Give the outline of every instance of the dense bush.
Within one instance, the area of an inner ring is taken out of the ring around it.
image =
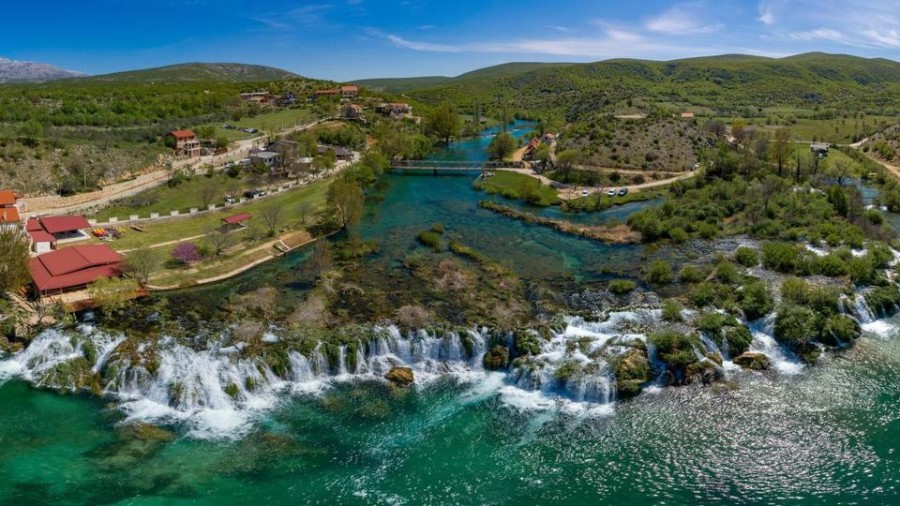
[[[617,279],[609,282],[609,290],[613,293],[618,295],[622,295],[628,293],[632,291],[636,288],[636,284],[634,281],[623,279]]]
[[[740,292],[740,306],[747,320],[754,320],[763,317],[772,311],[774,307],[774,300],[767,285],[761,281],[757,281],[746,284]]]
[[[750,268],[755,267],[759,262],[759,254],[757,250],[749,247],[739,247],[735,253],[735,261],[741,265]]]
[[[674,368],[683,368],[697,361],[697,359],[694,349],[700,345],[699,338],[695,335],[686,335],[673,331],[665,331],[663,332],[653,333],[648,336],[648,341],[656,347],[657,355],[659,359],[667,365]]]
[[[681,282],[688,283],[697,283],[704,280],[706,276],[702,270],[697,267],[693,265],[685,265],[679,273],[678,277]]]
[[[670,283],[673,278],[671,267],[669,263],[664,260],[655,260],[650,265],[645,276],[645,280],[649,283],[656,285],[660,285]]]
[[[436,250],[441,250],[441,238],[439,234],[430,230],[420,232],[417,237],[418,241],[424,245],[432,248]]]

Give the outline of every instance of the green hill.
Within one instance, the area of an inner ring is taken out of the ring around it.
[[[623,110],[627,101],[640,102],[647,113],[655,106],[674,108],[704,108],[713,114],[732,115],[747,109],[799,108],[813,110],[827,109],[864,111],[876,114],[894,114],[900,111],[900,63],[884,59],[869,59],[844,55],[811,53],[778,59],[754,56],[734,55],[684,59],[664,62],[622,59],[583,64],[510,64],[475,71],[442,83],[429,83],[425,86],[407,89],[406,94],[426,105],[448,100],[464,107],[467,103],[493,103],[500,96],[520,113],[552,115],[561,118],[573,119],[583,112],[602,110],[614,113]]]
[[[265,82],[300,77],[295,74],[281,69],[266,66],[232,63],[186,63],[162,67],[121,72],[68,80],[67,83],[104,82],[139,83],[148,83],[163,82],[167,83],[190,82]]]
[[[405,78],[380,78],[366,79],[355,81],[360,85],[376,91],[400,93],[411,90],[437,86],[450,85],[469,80],[478,79],[491,79],[517,76],[531,71],[572,65],[567,63],[513,62],[475,70],[454,77],[438,76],[432,76]]]

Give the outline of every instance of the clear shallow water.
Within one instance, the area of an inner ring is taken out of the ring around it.
[[[662,389],[616,405],[613,412],[568,412],[524,396],[518,403],[500,402],[498,391],[504,388],[501,375],[478,375],[463,383],[450,377],[405,393],[376,384],[341,384],[322,396],[286,397],[274,411],[261,418],[252,433],[239,440],[205,441],[182,437],[160,443],[130,439],[116,423],[121,415],[97,400],[32,390],[18,381],[0,385],[0,496],[5,503],[48,502],[67,504],[127,503],[142,504],[216,503],[319,504],[577,504],[611,500],[617,504],[688,503],[707,501],[819,504],[825,502],[893,503],[900,487],[900,339],[869,336],[855,348],[797,376],[745,375],[736,385],[713,388]]]

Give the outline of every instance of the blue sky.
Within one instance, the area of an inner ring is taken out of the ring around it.
[[[743,53],[777,57],[811,51],[824,51],[900,60],[900,11],[895,0],[703,0],[680,2],[649,0],[614,1],[480,0],[408,0],[386,1],[366,0],[258,1],[220,0],[146,0],[42,1],[4,4],[4,32],[0,40],[0,56],[21,60],[39,61],[93,74],[191,61],[229,61],[274,65],[303,75],[347,81],[364,77],[454,75],[473,69],[511,61],[594,61],[612,58],[668,59],[728,53]]]

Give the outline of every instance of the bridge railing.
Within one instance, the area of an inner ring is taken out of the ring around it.
[[[392,162],[391,167],[398,169],[410,168],[415,169],[452,169],[461,170],[465,169],[476,170],[492,169],[515,168],[526,168],[525,162],[520,161],[462,161],[456,160],[452,161],[430,160],[401,160]]]

